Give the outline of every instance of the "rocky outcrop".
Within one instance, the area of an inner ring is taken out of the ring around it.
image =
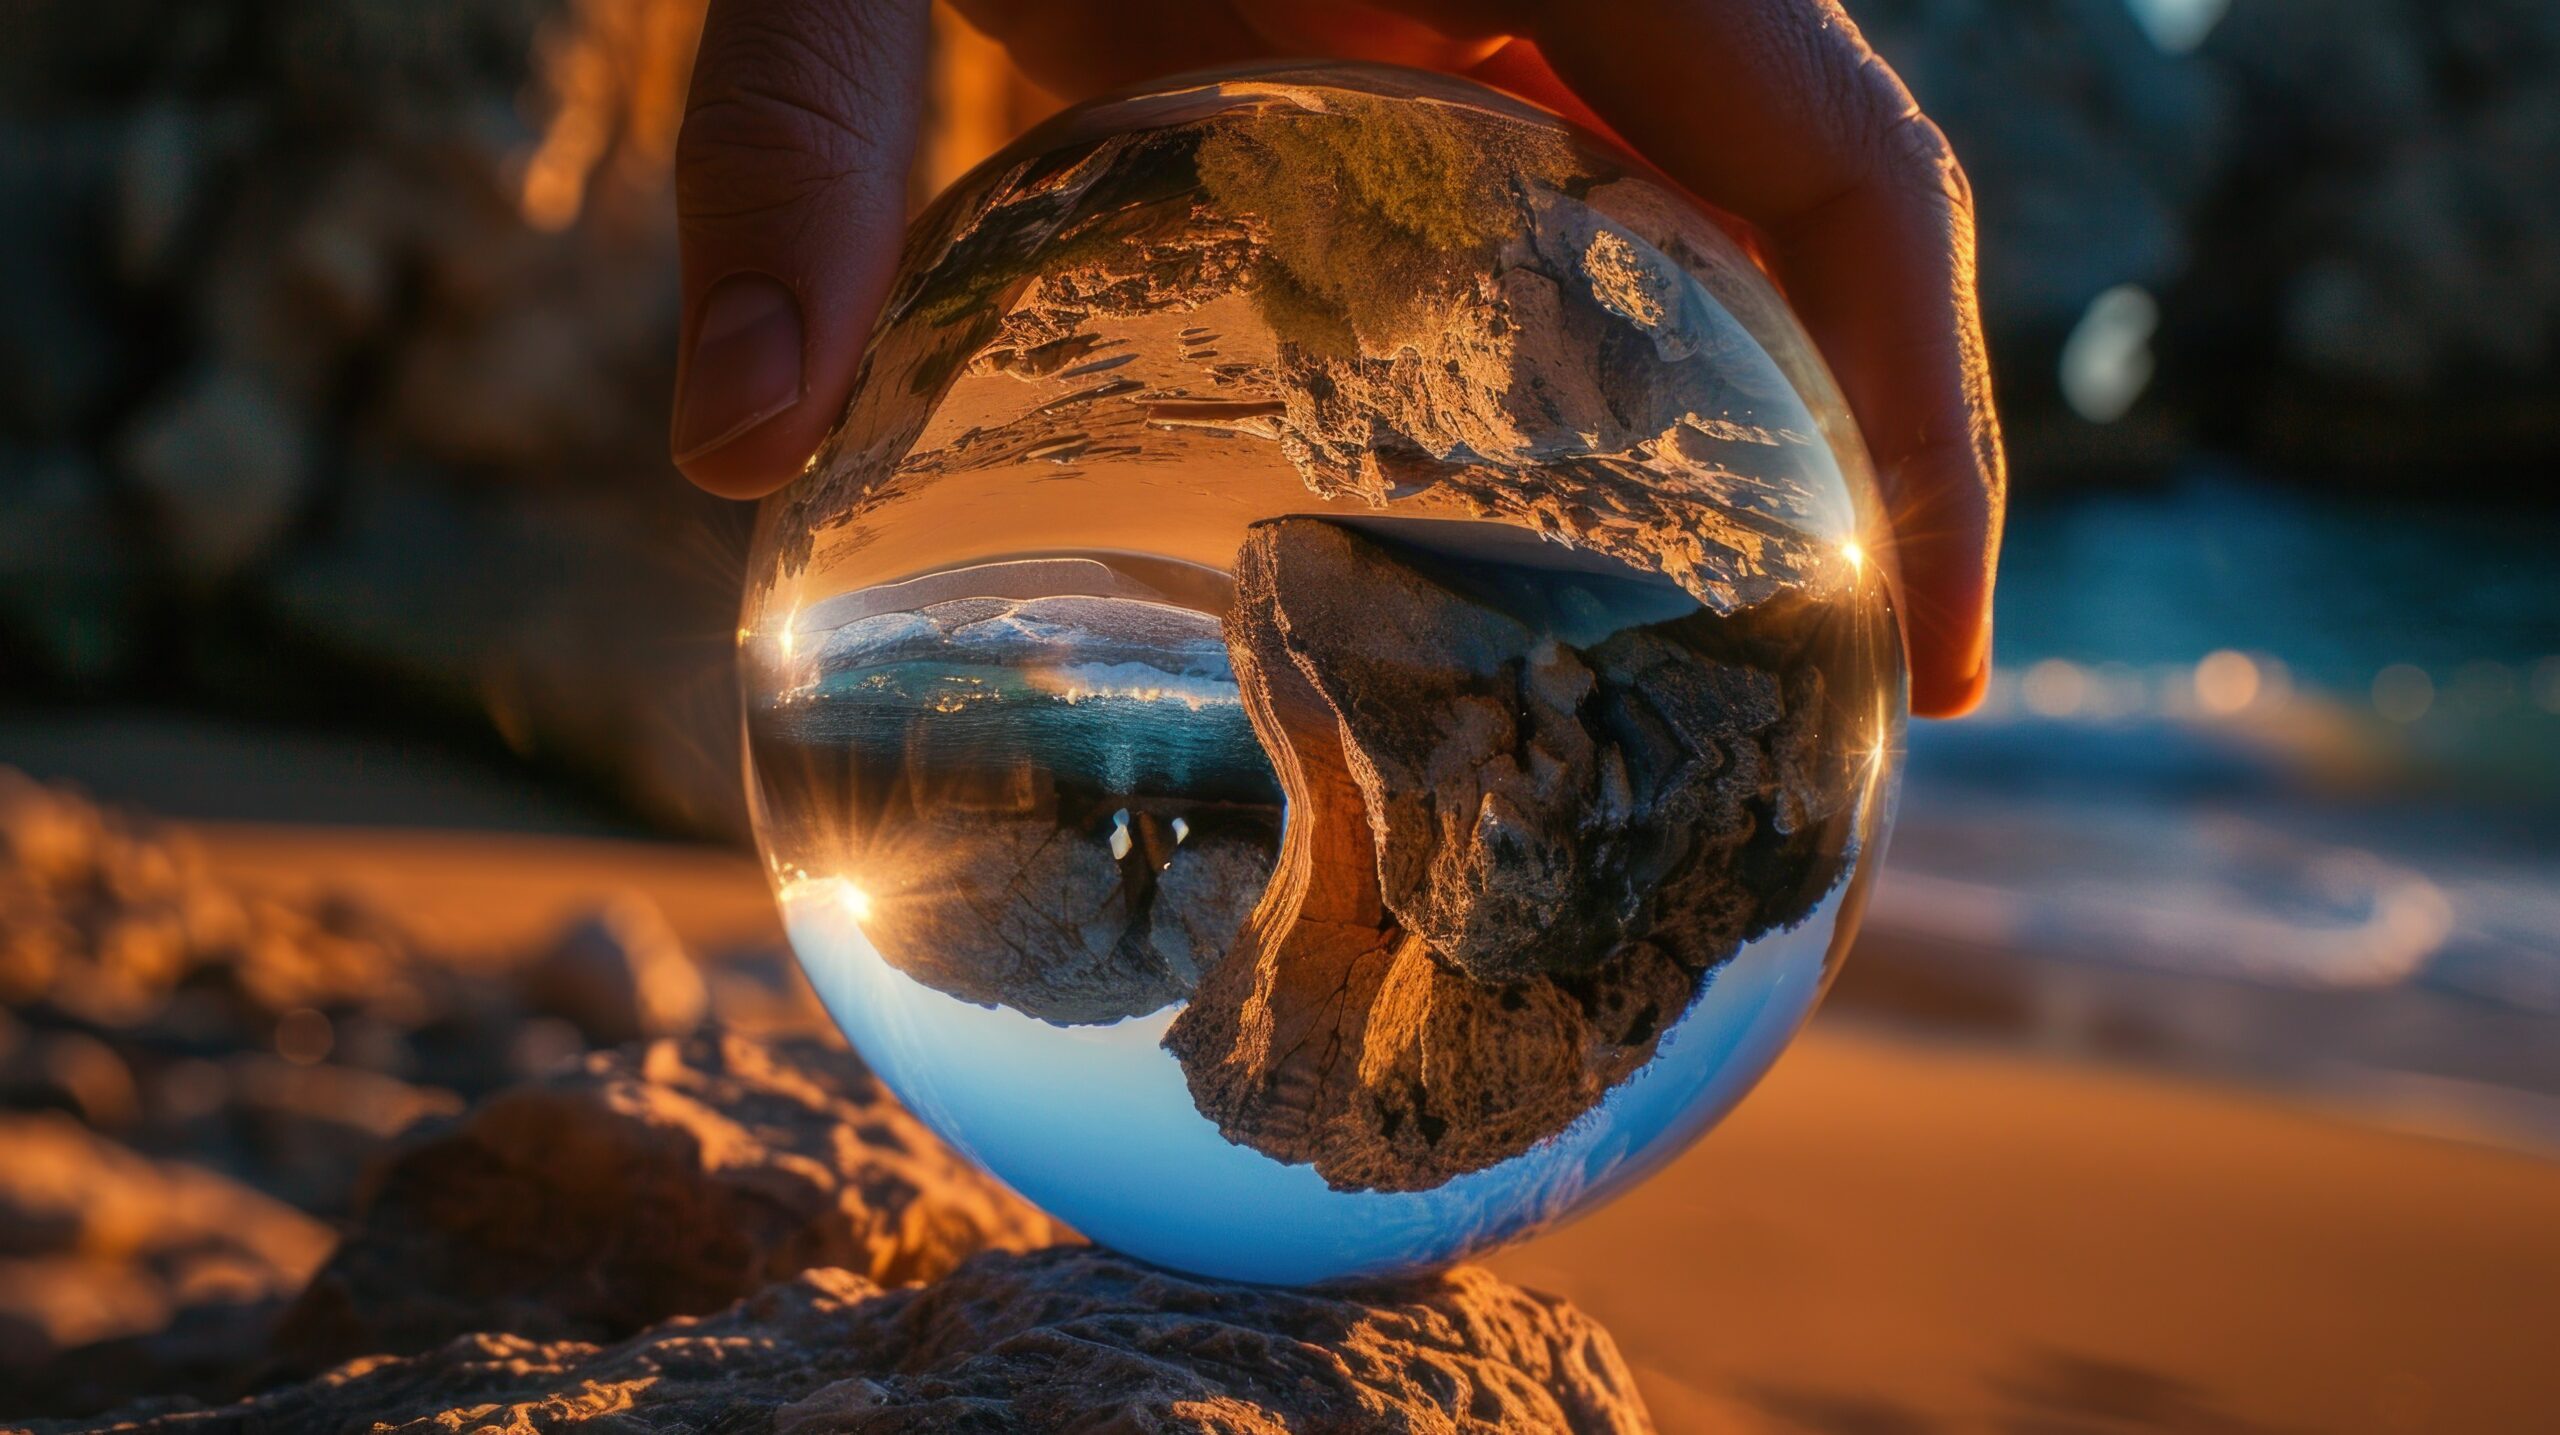
[[[0,1023],[0,1105],[66,1110],[150,1153],[186,1155],[299,1207],[326,1213],[340,1210],[357,1169],[391,1136],[421,1116],[449,1112],[510,1075],[504,1054],[522,1010],[473,991],[364,900],[346,891],[258,889],[219,878],[191,839],[0,768],[0,997],[16,1014]]]
[[[1410,1429],[1627,1435],[1651,1429],[1628,1372],[1604,1333],[1568,1306],[1516,1290],[1477,1270],[1348,1292],[1306,1293],[1187,1281],[1096,1250],[1062,1249],[1027,1255],[984,1255],[930,1286],[889,1291],[846,1269],[811,1269],[705,1319],[679,1319],[610,1346],[492,1334],[465,1335],[417,1358],[362,1363],[222,1409],[133,1412],[93,1427],[70,1422],[35,1426],[44,1435],[89,1428],[155,1432],[253,1429],[281,1434],[414,1426],[885,1432],[1083,1429],[1215,1432]]]
[[[0,638],[16,687],[219,695],[268,713],[342,700],[356,682],[399,690],[398,705],[601,774],[663,819],[742,833],[725,667],[736,579],[710,554],[728,505],[687,490],[663,456],[675,348],[674,215],[666,179],[701,0],[647,0],[603,9],[553,0],[485,0],[437,16],[374,3],[277,14],[250,2],[108,16],[64,0],[16,6],[0,71],[0,273]]]
[[[504,1091],[450,1126],[420,1132],[370,1175],[353,1230],[284,1320],[276,1349],[289,1364],[313,1369],[356,1355],[423,1350],[469,1330],[504,1330],[529,1340],[615,1339],[669,1316],[706,1313],[807,1266],[844,1266],[884,1285],[931,1278],[978,1250],[1038,1247],[1062,1233],[968,1165],[906,1114],[852,1054],[808,1040],[769,1046],[736,1036],[709,1034],[594,1057],[567,1073]]]
[[[2559,11],[2505,0],[2230,0],[2230,4],[2129,6],[2110,0],[1980,6],[1939,0],[1849,0],[1848,10],[1954,142],[1980,209],[1981,297],[2014,469],[2023,485],[2065,486],[2107,473],[2158,471],[2203,445],[2334,482],[2343,474],[2382,484],[2450,481],[2493,489],[2516,472],[2539,473],[2560,450],[2560,414],[2548,401],[2560,330],[2560,272],[2542,259],[2560,245]],[[2072,414],[2054,377],[2065,338],[2102,293],[2137,285],[2159,300],[2150,386],[2124,418],[2101,424]]]
[[[1257,524],[1237,563],[1238,600],[1227,624],[1238,682],[1290,800],[1280,865],[1236,953],[1209,973],[1165,1041],[1183,1062],[1195,1100],[1229,1138],[1286,1161],[1308,1162],[1340,1189],[1424,1190],[1508,1158],[1561,1130],[1645,1061],[1711,970],[1751,937],[1801,921],[1855,857],[1842,826],[1853,786],[1805,633],[1738,643],[1709,612],[1626,626],[1594,610],[1607,576],[1479,569],[1319,519]],[[1818,630],[1819,614],[1793,613],[1790,622]]]
[[[2560,8],[2495,0],[2237,0],[2194,57],[2230,94],[2230,142],[2216,188],[2192,218],[2194,265],[2165,302],[2162,366],[2171,401],[2195,407],[2213,438],[2313,470],[2332,483],[2341,471],[2388,484],[2417,474],[2494,491],[2509,475],[2541,476],[2560,452],[2560,407],[2551,403],[2560,350],[2560,150]]]
[[[179,946],[180,990],[94,936],[154,890],[142,875],[180,849],[139,823],[21,780],[0,785],[0,937],[47,936],[56,966],[0,1020],[0,1066],[54,1081],[8,1092],[70,1109],[0,1119],[0,1426],[33,1414],[123,1409],[32,1428],[334,1430],[418,1421],[791,1431],[1094,1427],[1214,1431],[1377,1428],[1615,1432],[1650,1428],[1607,1336],[1574,1310],[1472,1271],[1312,1294],[1183,1279],[1081,1246],[967,1167],[903,1112],[851,1055],[828,1043],[708,1033],[591,1057],[410,1133],[373,1167],[334,1257],[327,1224],[196,1165],[220,1160],[337,1208],[347,1194],[273,1173],[296,1147],[243,1156],[221,1115],[257,1086],[264,1109],[331,1108],[368,1081],[410,1090],[354,1062],[408,1049],[355,1020],[366,984],[428,983],[417,1021],[470,1028],[491,1076],[576,1030],[524,1003],[528,976],[560,955],[453,964],[403,944],[378,949],[379,966],[327,964],[318,926],[292,929],[247,977],[240,953]],[[200,1055],[173,1066],[150,1015],[79,1043],[48,995],[64,961],[118,974],[93,980],[142,997],[110,1010],[162,1011],[191,987],[243,981],[277,999],[316,1000],[322,971],[341,973],[328,1018],[191,1026]],[[671,933],[633,918],[615,941],[675,958]],[[147,1158],[99,1128],[109,1122],[197,1159]],[[190,1121],[170,1121],[171,1094],[206,1087]],[[260,901],[197,868],[201,891]],[[277,1054],[223,1050],[256,1040]]]

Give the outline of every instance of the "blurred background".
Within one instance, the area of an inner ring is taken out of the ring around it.
[[[1849,8],[1957,144],[1981,204],[1982,294],[2015,471],[1993,691],[1978,718],[1914,728],[1900,827],[1866,932],[1823,1017],[2280,1096],[2340,1117],[2548,1162],[2560,1149],[2560,414],[2560,8],[2541,0],[1850,0]],[[730,646],[748,511],[690,491],[663,457],[676,323],[669,168],[700,0],[9,0],[0,6],[0,764],[223,830],[435,829],[742,843]],[[939,13],[918,202],[1053,107],[986,41]],[[79,1105],[43,1072],[0,1082],[11,1106]]]
[[[1852,9],[1959,146],[1981,201],[1983,292],[2018,491],[2001,580],[1997,686],[1978,719],[1915,730],[1903,825],[1869,947],[1839,995],[2028,1039],[2364,1087],[2372,1098],[2454,1105],[2523,1139],[2560,1140],[2560,385],[2560,9],[2525,0],[1864,0]],[[693,0],[523,0],[75,5],[18,1],[0,71],[0,759],[181,815],[642,831],[737,842],[742,831],[728,656],[747,510],[690,492],[662,455],[675,323],[668,168],[700,5]],[[917,202],[1052,108],[988,41],[941,16]]]

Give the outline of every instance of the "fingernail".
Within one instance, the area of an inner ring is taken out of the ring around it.
[[[721,278],[706,297],[677,398],[671,448],[679,464],[725,446],[795,404],[803,396],[802,323],[796,299],[779,281],[759,273],[738,273]]]

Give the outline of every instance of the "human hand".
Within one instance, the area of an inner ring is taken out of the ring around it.
[[[2006,478],[1976,300],[1971,193],[1947,142],[1833,0],[1593,0],[1568,6],[1504,0],[959,0],[964,16],[1003,43],[1035,82],[1067,101],[1181,71],[1267,58],[1314,57],[1393,63],[1472,76],[1519,94],[1616,140],[1728,217],[1745,223],[1838,379],[1875,458],[1896,546],[1916,713],[1952,717],[1976,705],[1988,677],[1991,592]],[[685,323],[672,441],[677,464],[700,486],[731,497],[757,497],[794,477],[842,411],[900,249],[907,169],[916,139],[929,23],[928,0],[711,0],[677,157]]]

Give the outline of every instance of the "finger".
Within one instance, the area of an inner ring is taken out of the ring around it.
[[[1623,137],[1685,187],[1755,224],[1770,238],[1776,270],[1843,389],[1875,457],[1892,526],[1910,651],[1914,711],[1953,716],[1974,706],[1988,677],[1990,605],[2006,476],[1976,301],[1971,193],[1946,141],[1833,0],[1597,0],[1570,15],[1524,6],[1522,25],[1559,76]]]
[[[713,492],[748,498],[780,486],[798,472],[846,403],[867,333],[891,278],[903,229],[906,173],[915,141],[928,22],[927,0],[711,0],[698,52],[676,162],[684,311],[671,449],[686,475]]]
[[[1532,41],[1513,39],[1466,71],[1469,77],[1505,90],[1552,112],[1633,155],[1634,150],[1601,115],[1564,83]]]
[[[1506,91],[1556,114],[1617,151],[1627,163],[1667,179],[1596,111],[1560,79],[1531,40],[1513,39],[1466,72],[1470,77]],[[1692,192],[1686,196],[1758,263],[1768,266],[1765,238],[1755,227]]]

